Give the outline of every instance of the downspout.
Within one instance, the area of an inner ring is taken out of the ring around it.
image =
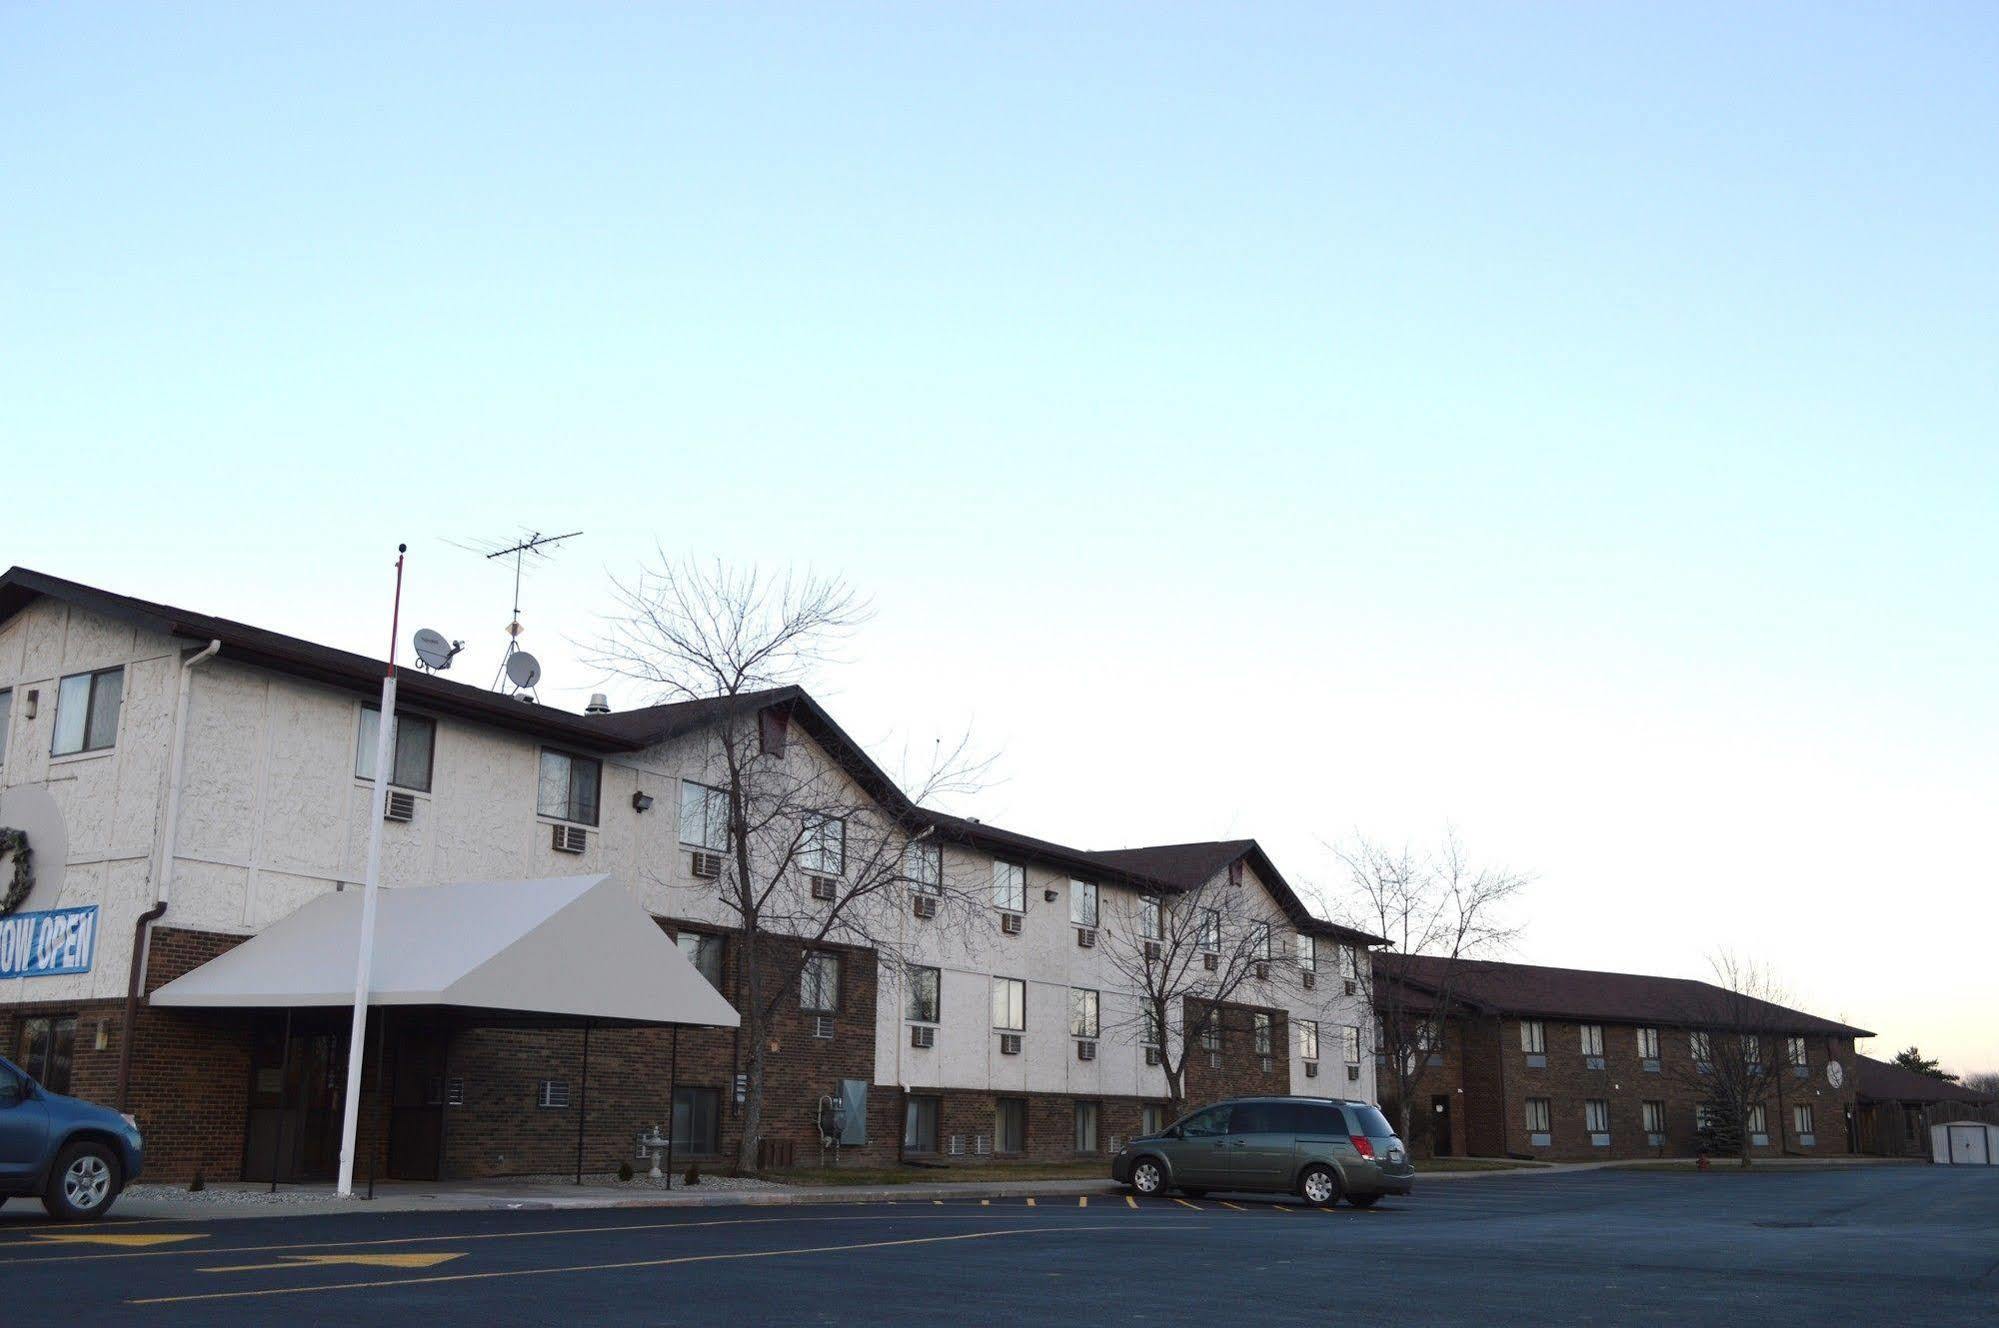
[[[138,1001],[143,990],[149,956],[151,928],[167,910],[170,898],[187,717],[193,669],[217,655],[222,647],[219,639],[211,639],[206,647],[183,662],[179,677],[158,863],[155,870],[156,902],[138,918],[134,931],[128,981],[122,1019],[116,1098],[119,1111],[127,1110],[133,1041]]]

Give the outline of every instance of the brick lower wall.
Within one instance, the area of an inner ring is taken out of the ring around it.
[[[1290,1078],[1291,1032],[1285,1010],[1224,1003],[1219,1018],[1220,1045],[1214,1063],[1209,1052],[1196,1041],[1186,1052],[1184,1077],[1187,1109],[1191,1110],[1207,1102],[1241,1096],[1290,1095],[1293,1091]],[[1264,1058],[1257,1052],[1254,1038],[1253,1015],[1269,1014],[1272,1025],[1268,1070],[1263,1068]],[[1201,1003],[1188,998],[1183,1027],[1193,1028],[1201,1018]],[[1339,1095],[1344,1079],[1335,1079],[1322,1091],[1331,1096]]]

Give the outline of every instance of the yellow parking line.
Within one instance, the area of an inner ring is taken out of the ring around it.
[[[1130,1208],[1136,1209],[1138,1205],[1134,1196],[1126,1195],[1124,1199]]]
[[[1294,1210],[1282,1205],[1273,1205],[1276,1211],[1281,1212],[1288,1213]]]
[[[1078,1196],[1078,1208],[1087,1208],[1088,1204],[1088,1200],[1087,1196]]]
[[[1037,1207],[1035,1198],[1031,1196],[1027,1197],[1025,1202],[1027,1207]]]
[[[981,1206],[990,1206],[992,1200],[988,1199],[982,1199],[979,1201]]]
[[[534,1276],[659,1268],[668,1266],[916,1246],[1008,1236],[1067,1233],[1077,1230],[1110,1230],[1109,1226],[1072,1227],[1017,1227],[940,1236],[920,1237],[760,1251],[733,1251],[640,1260],[465,1273],[439,1274],[365,1281],[190,1294],[127,1300],[128,1305],[149,1305],[263,1297]]]
[[[1220,1201],[1223,1207],[1231,1209],[1235,1211],[1243,1212],[1247,1210],[1234,1203],[1224,1201]]]
[[[1198,1205],[1183,1199],[1176,1198],[1172,1201],[1195,1211],[1204,1211]]]

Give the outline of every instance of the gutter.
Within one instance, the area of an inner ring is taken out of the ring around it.
[[[137,1009],[147,971],[152,927],[167,912],[171,891],[171,871],[174,858],[187,718],[193,670],[218,654],[222,646],[220,639],[211,639],[205,648],[182,662],[178,686],[158,863],[155,871],[156,901],[140,916],[135,925],[121,1027],[119,1061],[115,1093],[118,1111],[128,1110],[131,1061]]]

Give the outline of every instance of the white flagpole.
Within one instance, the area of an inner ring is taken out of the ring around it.
[[[344,1103],[338,1187],[337,1192],[341,1198],[352,1198],[363,1058],[387,792],[392,763],[396,688],[395,655],[405,545],[399,545],[389,659],[381,694],[371,808],[371,826],[364,887]]]

